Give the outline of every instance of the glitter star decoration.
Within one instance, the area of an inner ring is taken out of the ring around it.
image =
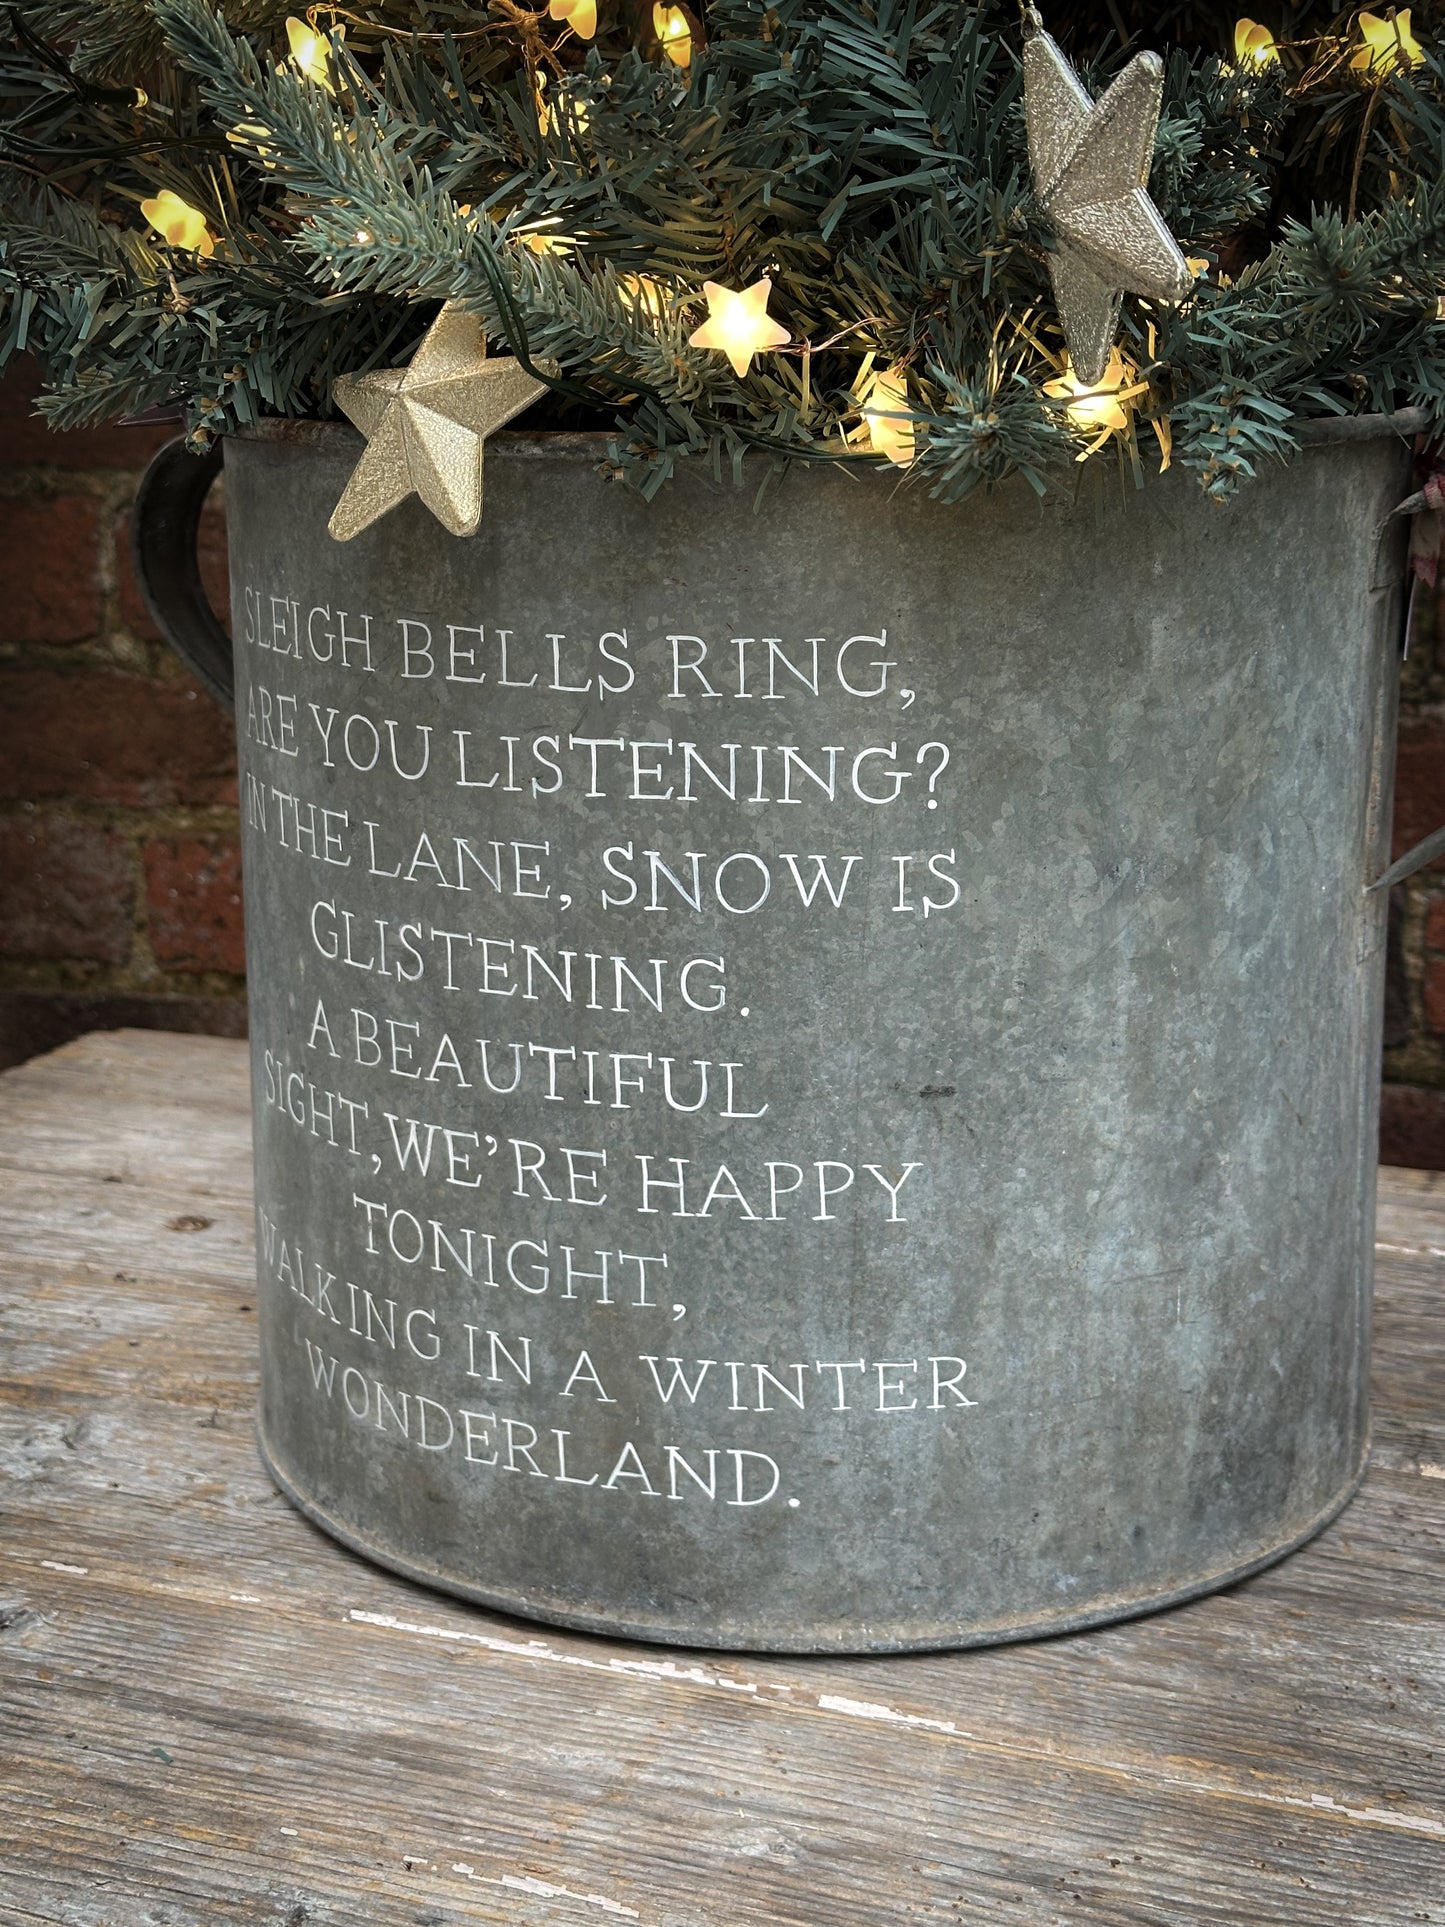
[[[754,354],[788,344],[792,338],[788,330],[767,316],[767,306],[772,288],[771,279],[766,276],[741,292],[708,280],[702,288],[709,305],[708,319],[689,336],[689,345],[724,352],[739,378],[747,375]]]
[[[483,493],[483,448],[486,437],[518,414],[546,390],[546,384],[527,374],[515,358],[487,358],[485,338],[477,318],[455,303],[445,304],[407,367],[338,378],[335,400],[366,438],[366,448],[331,517],[328,532],[339,541],[350,540],[414,492],[448,532],[463,537],[475,533],[481,520]]]
[[[1124,68],[1097,103],[1092,102],[1069,61],[1052,37],[1037,28],[1027,39],[1024,52],[1025,103],[1029,153],[1036,194],[1053,231],[1056,245],[1049,259],[1057,306],[1075,373],[1090,387],[1103,379],[1108,364],[1124,291],[1171,303],[1185,299],[1195,278],[1146,190],[1162,93],[1163,66],[1157,54],[1141,53]]]

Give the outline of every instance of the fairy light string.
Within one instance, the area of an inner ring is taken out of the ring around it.
[[[271,68],[305,81],[305,91],[229,95],[235,118],[215,131],[227,144],[214,175],[186,165],[139,205],[149,232],[200,270],[220,252],[229,261],[251,206],[282,240],[302,233],[318,195],[296,117],[307,102],[338,142],[361,141],[359,179],[379,179],[365,118],[406,120],[405,91],[390,99],[384,63],[412,48],[510,37],[517,55],[504,65],[510,112],[535,104],[535,133],[519,146],[520,166],[504,197],[485,181],[466,220],[481,246],[459,239],[455,277],[429,262],[410,293],[389,281],[387,297],[429,304],[455,292],[485,316],[494,342],[512,351],[525,371],[542,367],[528,336],[551,347],[557,327],[597,310],[599,350],[591,359],[574,344],[545,378],[554,396],[592,410],[642,405],[665,417],[681,380],[708,424],[739,420],[750,448],[916,469],[955,407],[976,410],[984,434],[993,396],[1029,388],[1068,429],[1075,458],[1088,459],[1151,423],[1168,461],[1168,410],[1178,402],[1179,332],[1168,321],[1169,302],[1129,295],[1116,354],[1091,389],[1064,362],[1056,309],[1034,291],[1031,329],[1011,310],[994,322],[995,349],[955,391],[940,385],[942,331],[926,307],[851,318],[847,299],[830,309],[794,254],[770,252],[779,230],[764,217],[740,246],[731,231],[688,261],[659,227],[649,243],[618,246],[616,225],[587,219],[571,184],[603,179],[627,150],[607,94],[628,58],[658,74],[653,111],[686,127],[727,64],[730,42],[707,47],[703,11],[661,3],[622,10],[590,0],[498,0],[488,16],[451,33],[414,33],[341,7],[311,6],[273,29]],[[1273,21],[1240,15],[1219,58],[1261,102],[1261,147],[1281,102],[1327,85],[1355,104],[1339,173],[1350,177],[1347,216],[1379,199],[1387,124],[1403,97],[1394,83],[1416,73],[1433,53],[1406,9],[1360,10],[1330,34],[1290,41]],[[407,220],[390,225],[375,192],[359,196],[352,227],[327,229],[339,289],[350,286],[364,252],[385,260],[407,243]],[[1233,313],[1244,259],[1202,228],[1186,261],[1195,282],[1175,305],[1187,315]],[[1445,295],[1404,273],[1399,301],[1432,327],[1445,317]],[[251,187],[241,210],[226,181],[235,157],[280,180]],[[1158,323],[1165,344],[1158,368],[1141,338]],[[704,230],[716,189],[703,177]]]

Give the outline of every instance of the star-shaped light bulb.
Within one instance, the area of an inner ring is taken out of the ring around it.
[[[561,217],[546,217],[530,227],[516,232],[515,237],[519,244],[538,256],[552,255],[557,256],[575,253],[576,243],[567,236],[553,233],[551,229],[560,224]]]
[[[870,447],[897,466],[905,468],[912,464],[915,453],[914,425],[910,417],[906,375],[901,367],[875,374],[865,385],[862,416],[869,433]]]
[[[661,319],[667,314],[669,291],[665,285],[653,277],[636,274],[624,274],[618,277],[618,289],[637,310],[655,320]]]
[[[204,215],[187,203],[170,189],[162,189],[155,197],[140,202],[140,211],[150,225],[170,246],[191,251],[203,257],[210,257],[214,254],[215,240],[208,228]]]
[[[1349,64],[1352,71],[1385,74],[1399,67],[1415,67],[1424,61],[1423,51],[1411,28],[1411,9],[1405,8],[1382,17],[1363,10],[1358,17],[1362,45],[1352,56]]]
[[[327,93],[334,95],[335,89],[330,70],[331,48],[329,41],[300,18],[289,15],[285,23],[292,62],[303,75]]]
[[[1147,392],[1147,384],[1137,378],[1137,371],[1116,347],[1111,351],[1101,380],[1091,383],[1081,378],[1067,357],[1060,377],[1044,384],[1043,393],[1053,399],[1063,401],[1069,420],[1084,433],[1096,436],[1075,459],[1081,462],[1099,450],[1112,436],[1126,434],[1136,400]]]
[[[1103,429],[1118,431],[1127,428],[1128,415],[1120,393],[1128,386],[1130,370],[1117,346],[1111,353],[1103,378],[1096,384],[1082,382],[1066,357],[1064,370],[1060,376],[1044,385],[1043,392],[1052,398],[1066,401],[1066,413],[1076,425],[1086,430]]]
[[[692,55],[692,39],[690,23],[681,7],[661,4],[655,0],[653,11],[654,31],[666,57],[673,65],[685,70],[690,67]]]
[[[333,391],[338,404],[367,439],[367,446],[327,526],[335,540],[349,540],[414,492],[451,534],[470,535],[478,528],[482,512],[484,440],[546,391],[546,384],[531,377],[514,358],[488,358],[480,321],[458,304],[445,305],[407,367],[338,378]]]
[[[268,171],[276,171],[271,148],[264,143],[269,130],[264,124],[253,122],[239,122],[227,131],[226,138],[228,142],[251,155]]]
[[[597,9],[596,0],[549,0],[548,14],[553,21],[567,23],[580,38],[589,40],[595,37],[597,29]]]
[[[739,378],[746,377],[755,354],[788,344],[792,338],[788,330],[767,316],[767,306],[772,286],[771,278],[766,276],[742,291],[731,290],[714,282],[705,282],[703,290],[709,304],[709,317],[689,338],[689,345],[724,352]]]
[[[1241,17],[1236,23],[1234,31],[1234,45],[1236,61],[1240,67],[1253,67],[1259,69],[1280,65],[1279,50],[1274,36],[1267,27],[1247,17]]]

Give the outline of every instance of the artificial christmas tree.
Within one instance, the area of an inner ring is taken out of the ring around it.
[[[684,451],[729,464],[753,448],[777,460],[854,460],[870,451],[867,396],[881,378],[914,420],[914,471],[950,500],[1017,467],[1036,479],[1091,432],[1047,386],[1067,371],[1049,272],[1054,237],[1030,188],[1022,110],[1021,16],[1010,7],[720,3],[701,16],[632,4],[554,18],[509,5],[313,9],[304,22],[252,0],[215,10],[204,0],[15,6],[4,69],[3,355],[31,347],[53,383],[46,409],[60,425],[176,402],[196,437],[277,415],[332,416],[335,379],[404,361],[442,299],[464,300],[524,367],[553,359],[547,420],[613,428],[618,469],[650,490]],[[1293,444],[1292,422],[1333,413],[1442,405],[1439,304],[1445,281],[1445,111],[1427,9],[1375,17],[1296,9],[1269,30],[1194,6],[1141,19],[1115,7],[1072,7],[1050,22],[1095,94],[1122,63],[1119,28],[1142,29],[1169,57],[1149,191],[1199,275],[1183,303],[1124,304],[1119,444],[1137,463],[1139,423],[1156,423],[1180,460],[1220,494]],[[738,375],[723,352],[691,343],[707,316],[706,282],[735,295],[767,278],[772,319],[786,332]],[[673,12],[687,24],[688,59],[679,65]]]

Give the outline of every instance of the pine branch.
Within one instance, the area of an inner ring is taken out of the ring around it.
[[[1029,188],[1016,11],[1002,0],[712,0],[687,75],[632,36],[643,6],[605,6],[593,45],[518,7],[484,10],[457,0],[383,0],[348,14],[323,88],[292,61],[282,0],[19,0],[0,44],[0,362],[26,347],[40,356],[56,420],[93,419],[158,398],[182,402],[195,433],[219,432],[270,412],[329,415],[336,376],[404,360],[441,300],[466,302],[495,343],[549,376],[553,419],[613,424],[616,469],[648,493],[685,457],[737,475],[753,453],[769,475],[789,461],[870,462],[858,386],[867,369],[890,370],[909,396],[921,483],[949,500],[1021,472],[1038,488],[1070,469],[1082,439],[1066,408],[1041,396],[1064,355],[1048,272],[1049,238]],[[1150,188],[1182,244],[1212,266],[1182,309],[1125,301],[1120,342],[1147,385],[1145,409],[1172,422],[1177,456],[1218,496],[1291,451],[1300,418],[1421,402],[1445,414],[1445,75],[1432,49],[1418,68],[1362,76],[1343,57],[1235,72],[1229,20],[1195,0],[1080,0],[1065,23],[1094,90],[1128,57],[1115,30],[1173,36]],[[791,343],[736,376],[723,356],[690,346],[709,279],[740,288],[766,274]],[[203,216],[215,245],[205,257],[162,244],[140,207],[165,188]],[[1299,34],[1327,32],[1330,15],[1311,0],[1281,0]],[[1121,444],[1139,468],[1137,415]]]

